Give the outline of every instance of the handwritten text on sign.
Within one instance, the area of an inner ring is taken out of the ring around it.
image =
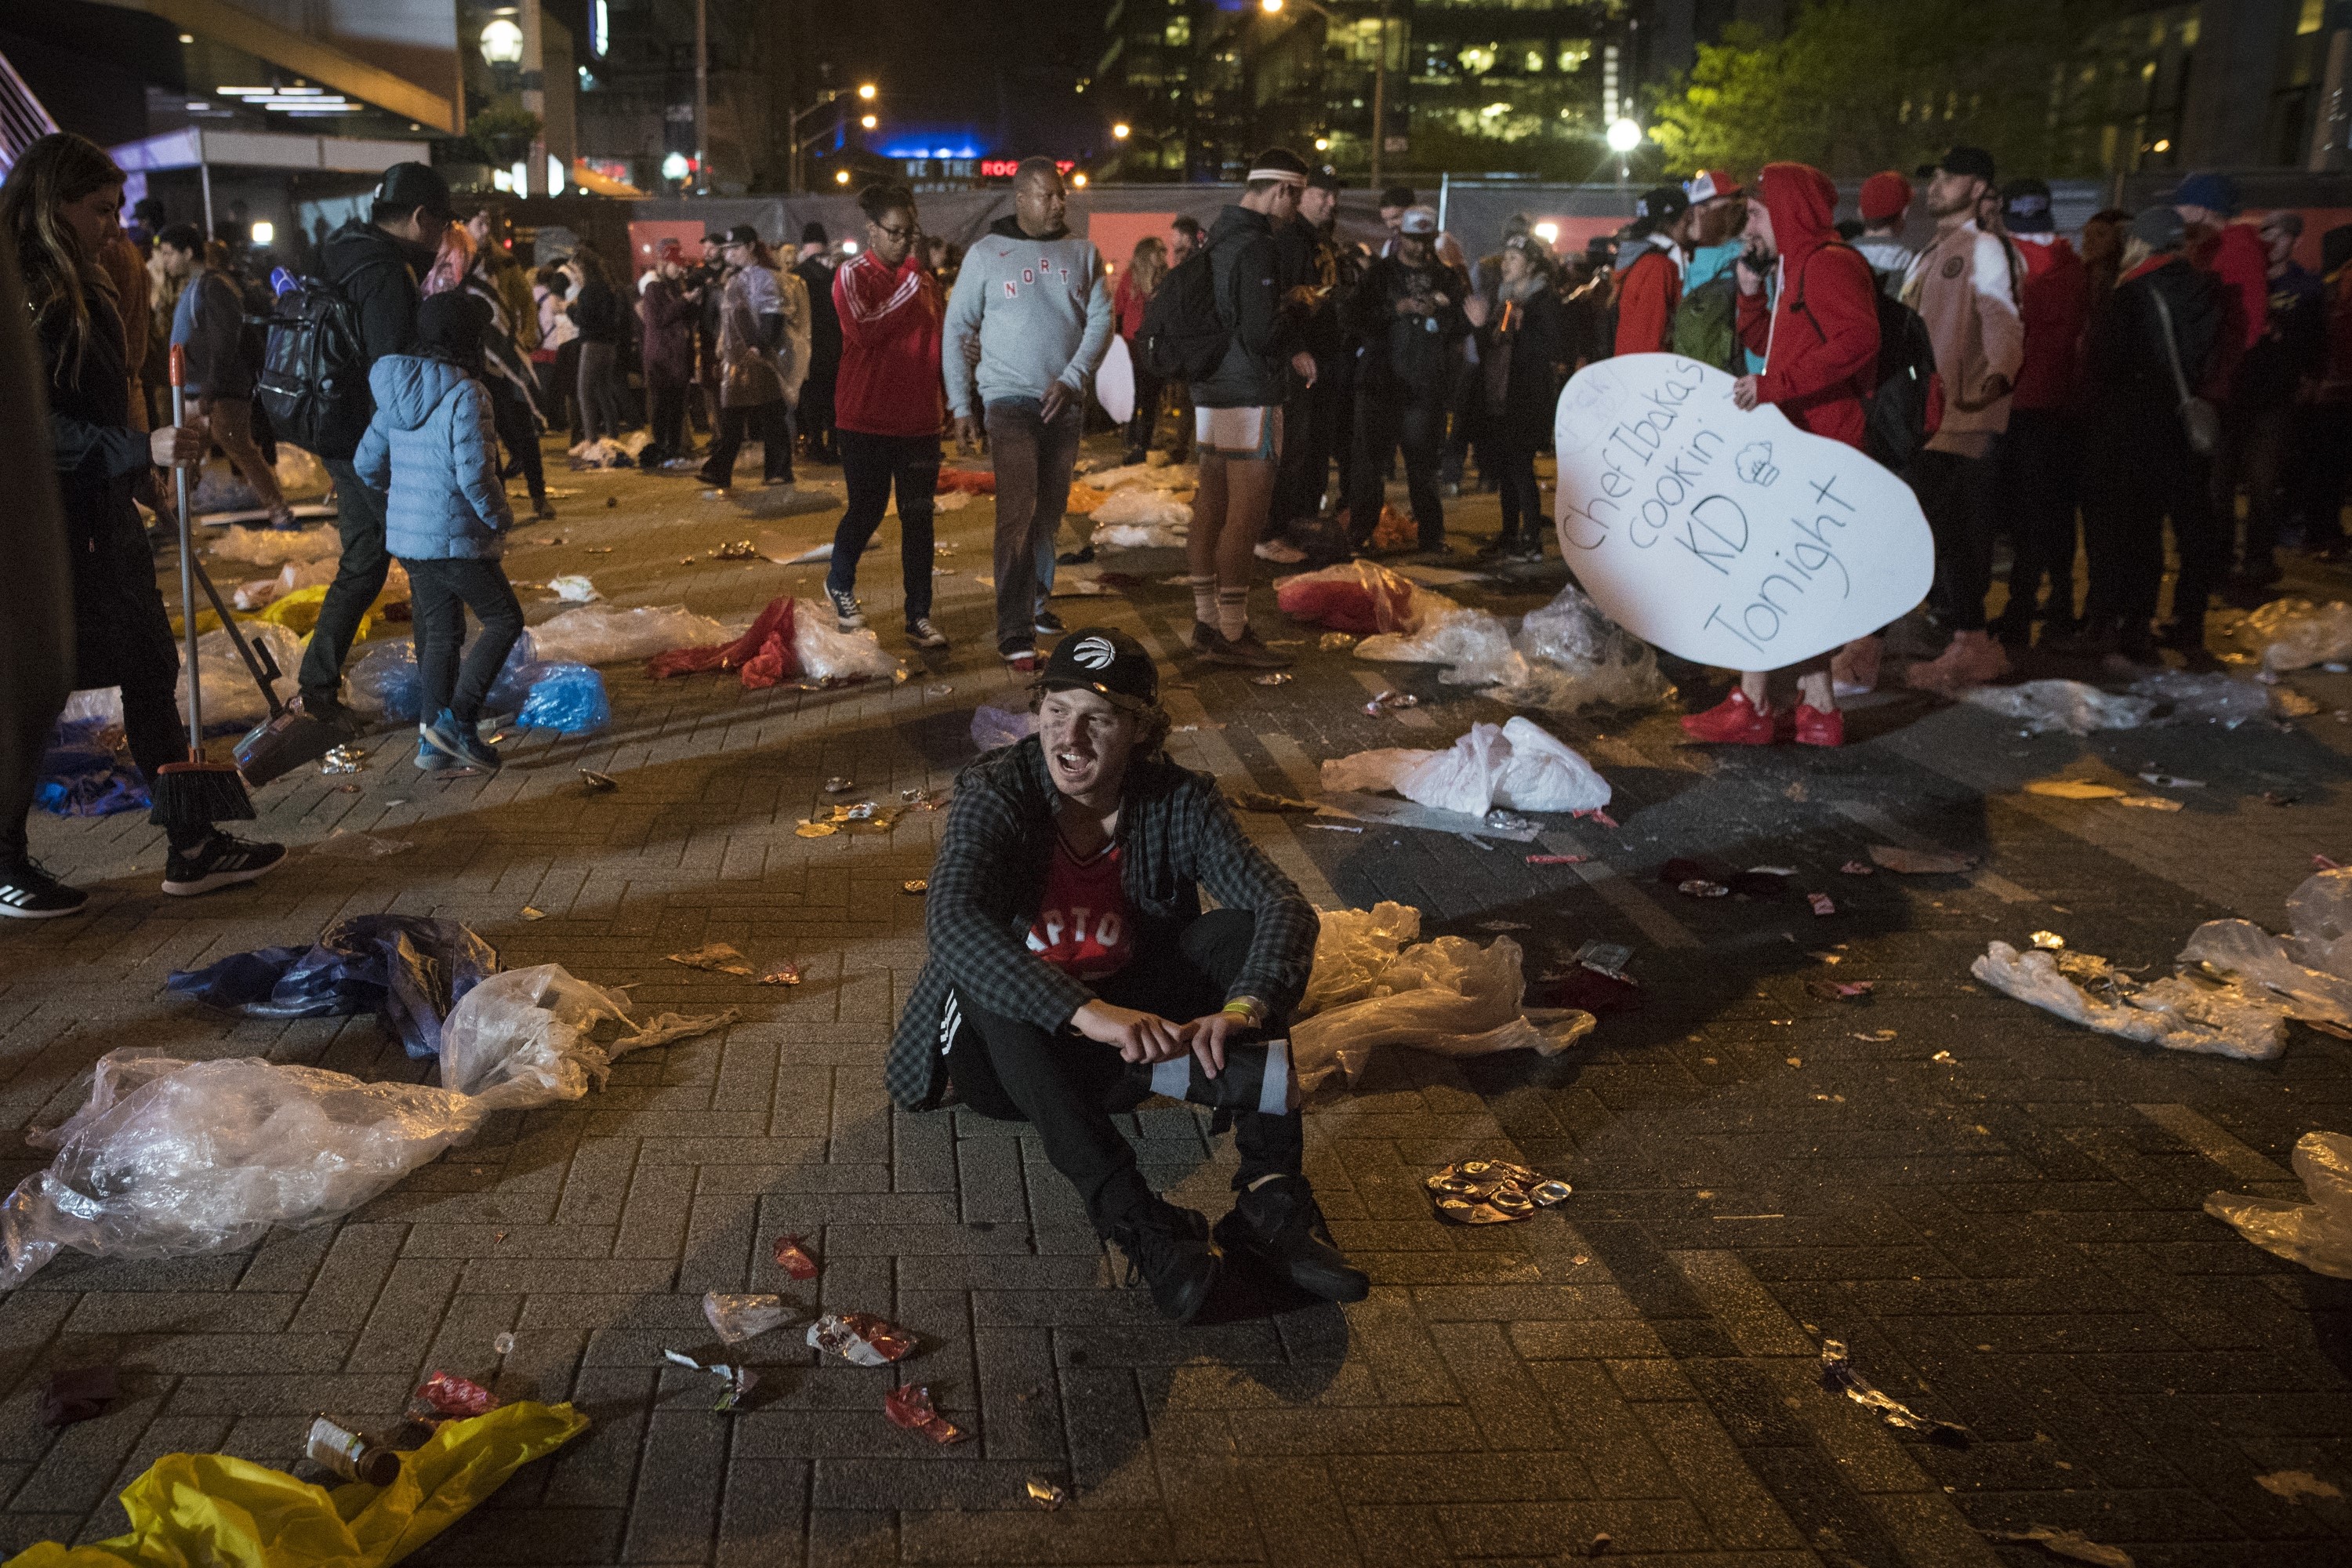
[[[1555,425],[1559,467],[1556,515],[1564,558],[1606,615],[1643,639],[1692,660],[1730,668],[1773,669],[1826,652],[1900,617],[1926,595],[1934,569],[1931,536],[1910,488],[1858,449],[1801,431],[1769,405],[1741,413],[1731,401],[1733,377],[1696,361],[1647,353],[1601,361],[1577,374],[1561,394]]]

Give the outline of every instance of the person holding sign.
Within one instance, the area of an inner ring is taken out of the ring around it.
[[[1732,398],[1742,410],[1771,403],[1799,429],[1862,448],[1865,427],[1865,398],[1871,390],[1879,350],[1874,276],[1864,258],[1834,237],[1835,188],[1823,173],[1799,163],[1767,164],[1758,180],[1758,199],[1748,202],[1748,248],[1736,265],[1741,341],[1765,360],[1761,372],[1737,379]],[[1685,731],[1701,741],[1745,744],[1769,744],[1781,728],[1769,699],[1769,671],[1747,671],[1738,689],[1712,710],[1683,718]],[[1799,743],[1832,747],[1843,744],[1843,717],[1836,705],[1829,658],[1817,656],[1795,664],[1800,696],[1792,715],[1793,737]],[[1777,287],[1769,305],[1763,291],[1766,275],[1777,271]]]

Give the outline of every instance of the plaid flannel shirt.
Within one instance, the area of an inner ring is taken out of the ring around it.
[[[937,1105],[947,1083],[941,1037],[947,1005],[955,992],[987,1010],[1058,1031],[1094,994],[1086,984],[1047,964],[1029,950],[1026,938],[1038,912],[1054,845],[1058,796],[1034,737],[981,757],[961,774],[926,894],[929,957],[915,982],[888,1054],[885,1081],[895,1102],[908,1110]],[[1248,910],[1257,918],[1249,957],[1228,995],[1255,997],[1277,1027],[1298,1003],[1309,976],[1319,925],[1316,910],[1294,885],[1242,831],[1211,778],[1158,756],[1136,759],[1125,780],[1118,830],[1124,891],[1140,924],[1179,925],[1199,917],[1203,887],[1223,907]]]

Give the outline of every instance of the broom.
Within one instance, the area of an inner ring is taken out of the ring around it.
[[[171,830],[206,828],[222,820],[253,819],[257,814],[240,773],[233,763],[207,762],[204,743],[190,491],[187,468],[174,465],[180,570],[185,642],[184,664],[188,686],[189,759],[162,765],[152,782],[152,822]],[[170,374],[173,426],[184,426],[184,346],[175,345],[171,351]]]

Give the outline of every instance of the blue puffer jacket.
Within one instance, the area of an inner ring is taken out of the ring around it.
[[[376,361],[369,376],[376,410],[352,460],[362,481],[386,495],[386,546],[391,555],[409,559],[499,559],[514,519],[499,472],[499,450],[488,396],[482,384],[446,360],[392,354]]]

